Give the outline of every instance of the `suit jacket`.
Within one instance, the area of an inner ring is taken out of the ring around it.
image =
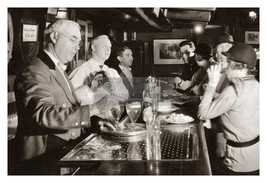
[[[56,136],[65,141],[79,137],[81,132],[81,127],[87,127],[91,125],[90,120],[89,106],[80,106],[78,102],[72,85],[68,78],[67,79],[72,90],[70,90],[65,80],[60,72],[48,55],[44,52],[40,52],[36,59],[32,60],[26,67],[21,74],[17,76],[15,83],[15,92],[18,116],[18,127],[16,135],[19,145],[19,160],[26,160],[44,154],[47,150],[47,146],[51,147],[51,144],[47,144],[47,140],[49,136]]]
[[[119,74],[123,81],[124,86],[126,87],[130,95],[131,94],[133,93],[133,88],[130,83],[130,82],[127,77],[122,71],[120,67],[117,68],[118,74]]]
[[[188,59],[188,63],[185,63],[184,66],[183,71],[181,75],[181,79],[186,80],[190,80],[194,74],[195,73],[197,72],[200,67],[197,64],[195,60],[195,54],[193,57],[189,57]]]

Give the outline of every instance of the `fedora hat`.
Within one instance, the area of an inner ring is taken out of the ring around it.
[[[225,33],[217,37],[216,41],[216,45],[223,43],[234,43],[233,37],[229,34]]]
[[[257,60],[257,58],[255,50],[249,45],[242,43],[237,43],[226,52],[224,52],[222,53],[230,59],[234,61],[243,63],[248,65],[254,68]]]

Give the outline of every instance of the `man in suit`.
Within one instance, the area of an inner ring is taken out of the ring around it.
[[[195,55],[194,50],[195,52],[195,46],[193,42],[189,41],[182,41],[179,45],[181,55],[184,62],[184,67],[183,71],[181,75],[181,79],[185,80],[189,80],[192,78],[193,74],[197,72],[199,68],[195,59]]]
[[[54,174],[55,163],[58,161],[56,151],[66,145],[68,142],[78,138],[82,133],[82,128],[91,126],[93,121],[90,121],[90,116],[105,112],[111,108],[105,99],[104,99],[96,105],[88,105],[80,106],[74,91],[73,86],[65,72],[66,66],[65,64],[71,61],[78,50],[81,39],[80,26],[75,22],[67,20],[58,20],[50,25],[44,30],[45,42],[44,49],[38,54],[37,58],[33,59],[17,77],[15,83],[15,92],[18,116],[18,127],[16,137],[18,144],[18,159],[20,162],[18,169],[18,174]]]
[[[132,69],[133,61],[134,61],[132,49],[126,45],[120,45],[117,50],[117,64],[115,68],[117,70],[121,77],[123,81],[124,86],[126,87],[129,93],[129,97],[134,98],[142,97],[142,93],[144,88],[143,84],[143,80],[141,77],[137,77],[133,75]]]
[[[118,48],[117,53],[118,66],[117,70],[123,80],[123,84],[125,85],[129,92],[130,93],[132,93],[133,87],[134,82],[132,73],[132,69],[131,67],[133,63],[133,54],[131,49],[127,46],[122,46]]]

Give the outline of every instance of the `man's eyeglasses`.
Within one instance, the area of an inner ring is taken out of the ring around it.
[[[78,38],[72,37],[65,34],[61,32],[57,32],[67,38],[75,44],[81,45],[80,44],[80,43],[82,41],[78,40]]]

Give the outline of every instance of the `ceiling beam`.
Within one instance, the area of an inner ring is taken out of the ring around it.
[[[213,12],[217,9],[215,8],[196,8],[188,7],[184,7],[182,8],[166,8],[169,10],[174,11],[178,10],[179,11],[183,10],[186,11],[191,11],[189,10],[194,11],[204,11]]]
[[[153,20],[153,19],[146,15],[144,11],[140,8],[135,8],[135,10],[143,19],[145,21],[151,26],[152,26],[162,31],[168,31],[170,28],[170,24],[169,26],[165,26],[161,25],[157,22]]]
[[[175,10],[177,11],[172,10],[168,10],[167,17],[168,18],[184,20],[199,21],[204,21],[208,22],[209,21],[211,17],[211,13],[210,12],[200,11],[194,11],[188,10],[190,11],[180,10]]]

